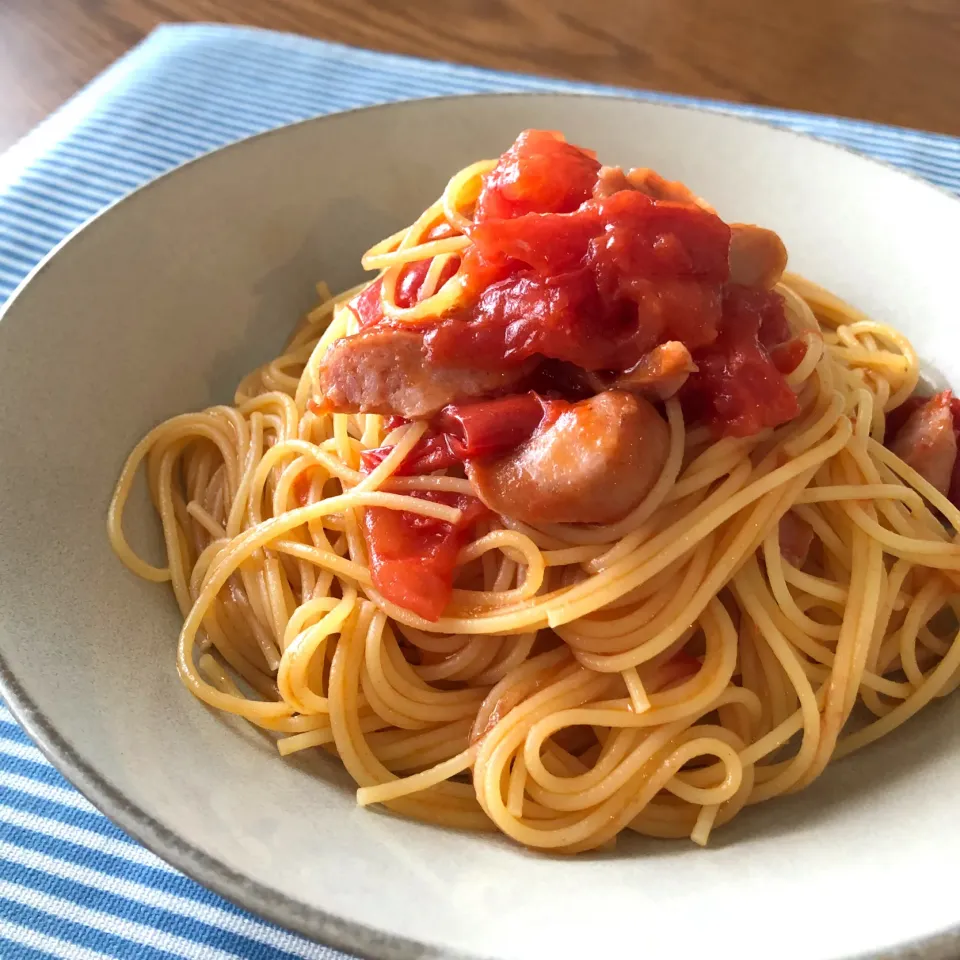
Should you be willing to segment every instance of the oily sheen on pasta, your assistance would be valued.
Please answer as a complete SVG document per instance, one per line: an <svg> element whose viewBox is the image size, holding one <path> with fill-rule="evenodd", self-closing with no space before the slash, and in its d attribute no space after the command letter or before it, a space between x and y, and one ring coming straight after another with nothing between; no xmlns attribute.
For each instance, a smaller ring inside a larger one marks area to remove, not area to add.
<svg viewBox="0 0 960 960"><path fill-rule="evenodd" d="M501 831L525 846L572 853L611 845L623 830L703 842L743 808L806 787L831 763L890 732L959 682L960 513L951 498L956 454L951 395L917 400L918 360L906 337L775 264L736 264L731 229L688 190L648 172L607 168L554 134L525 134L504 158L462 169L416 222L370 249L363 261L376 280L334 296L320 286L320 303L296 328L284 351L241 381L232 404L178 416L153 428L131 452L109 510L109 537L120 559L138 576L171 585L184 620L175 662L185 685L203 704L244 718L274 737L281 755L318 748L335 753L358 785L358 802L448 827ZM638 468L623 450L600 451L592 434L576 450L580 412L599 397L664 424L654 473L617 519L553 522L549 516L592 516L619 497ZM123 506L141 464L163 529L168 565L156 568L139 559L122 535ZM378 350L424 350L400 386L402 358L381 369L366 352L340 381L330 359L372 337ZM496 413L493 446L471 448L476 402ZM747 364L736 326L756 303ZM560 500L551 491L558 472L586 501ZM507 313L526 324L521 343L514 326L490 331ZM561 422L572 425L559 447L543 439ZM786 325L773 344L763 333L773 317ZM703 252L714 239L723 253L718 266ZM514 516L501 508L526 483ZM605 470L628 471L605 488Z"/></svg>

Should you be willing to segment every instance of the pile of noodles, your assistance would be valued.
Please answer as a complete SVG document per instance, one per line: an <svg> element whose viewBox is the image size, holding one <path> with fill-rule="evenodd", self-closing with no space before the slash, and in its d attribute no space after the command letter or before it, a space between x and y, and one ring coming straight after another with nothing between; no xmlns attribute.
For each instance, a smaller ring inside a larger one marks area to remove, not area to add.
<svg viewBox="0 0 960 960"><path fill-rule="evenodd" d="M232 405L178 416L153 429L130 453L108 515L110 540L123 562L142 578L171 584L184 618L176 662L184 683L199 699L275 734L281 755L318 747L336 754L359 786L357 800L440 825L500 830L526 846L574 852L609 844L624 828L659 837L689 836L699 843L745 806L805 787L832 761L881 737L960 683L957 633L960 511L882 445L885 415L915 391L918 359L906 338L795 275L779 285L791 326L804 340L807 355L788 378L802 409L796 420L746 439L716 439L706 428L686 426L677 399L665 401L671 449L659 481L627 518L606 526L558 525L536 530L505 517L482 524L460 555L452 603L438 622L428 622L385 599L373 588L360 517L372 505L456 521L456 509L409 495L414 490L472 491L462 476L391 476L426 427L418 422L388 431L378 415L317 414L308 407L319 362L331 342L356 330L356 316L344 303L356 290L329 298L303 320L282 355L243 379ZM462 230L489 161L463 170L415 224L371 249L363 264L383 272L384 311L395 322L417 322L457 303L459 274L437 289L444 266L468 244ZM166 541L168 567L156 568L136 557L121 533L122 508L143 461ZM802 571L781 556L778 521L790 508L814 530L816 543ZM393 294L402 264L434 256L422 302L404 311ZM360 472L360 451L388 445L395 449L373 473Z"/></svg>

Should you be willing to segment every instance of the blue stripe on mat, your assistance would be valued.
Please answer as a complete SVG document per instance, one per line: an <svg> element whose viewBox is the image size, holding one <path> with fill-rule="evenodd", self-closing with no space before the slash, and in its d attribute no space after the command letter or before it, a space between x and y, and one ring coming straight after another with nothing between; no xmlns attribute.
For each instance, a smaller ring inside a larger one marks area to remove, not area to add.
<svg viewBox="0 0 960 960"><path fill-rule="evenodd" d="M559 90L618 93L663 102L704 106L810 133L884 160L960 193L960 139L836 118L574 83L410 59L245 28L197 25L162 27L0 159L0 303L59 240L113 200L176 165L223 144L288 122L352 107L436 94ZM4 960L130 958L219 958L339 960L343 955L260 921L182 876L117 830L53 770L4 709L0 708L0 958Z"/></svg>

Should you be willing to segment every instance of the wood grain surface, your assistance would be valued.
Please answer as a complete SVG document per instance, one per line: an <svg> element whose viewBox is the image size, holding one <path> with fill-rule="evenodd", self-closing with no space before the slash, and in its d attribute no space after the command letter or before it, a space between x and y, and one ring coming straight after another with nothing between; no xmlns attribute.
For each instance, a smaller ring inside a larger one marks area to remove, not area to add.
<svg viewBox="0 0 960 960"><path fill-rule="evenodd" d="M837 114L960 135L960 0L0 0L0 149L6 147L160 23L170 21L216 21L256 25L385 50L520 71Z"/></svg>

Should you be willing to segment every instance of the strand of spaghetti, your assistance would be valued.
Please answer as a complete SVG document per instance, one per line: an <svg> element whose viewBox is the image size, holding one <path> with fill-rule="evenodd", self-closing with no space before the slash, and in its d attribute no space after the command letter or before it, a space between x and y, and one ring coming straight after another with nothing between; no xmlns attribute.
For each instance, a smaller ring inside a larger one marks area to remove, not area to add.
<svg viewBox="0 0 960 960"><path fill-rule="evenodd" d="M762 548L769 586L775 600L787 619L796 625L797 629L812 639L824 641L837 641L838 630L835 625L821 624L803 612L790 592L785 576L779 534L779 526L774 526L766 537ZM824 647L823 652L828 653Z"/></svg>
<svg viewBox="0 0 960 960"><path fill-rule="evenodd" d="M474 496L475 492L469 480L462 478L430 475L432 476L416 476L402 477L392 476L379 487L383 490L389 492L400 492L408 490L432 490Z"/></svg>
<svg viewBox="0 0 960 960"><path fill-rule="evenodd" d="M460 515L459 511L439 504L393 494L373 492L345 494L299 508L262 523L234 539L229 547L221 552L216 567L211 568L202 591L185 619L178 643L177 665L182 680L195 695L208 704L244 716L250 715L279 716L290 711L288 706L248 701L226 695L207 684L196 674L192 660L192 651L198 629L208 608L228 578L248 556L284 533L311 520L358 507L377 506L417 513L456 524Z"/></svg>
<svg viewBox="0 0 960 960"><path fill-rule="evenodd" d="M329 724L316 729L284 737L276 741L279 754L284 757L303 750L328 744L333 743L333 732ZM361 719L359 723L361 731L365 733L374 732L387 726L381 718L373 716Z"/></svg>
<svg viewBox="0 0 960 960"><path fill-rule="evenodd" d="M376 803L382 803L415 793L468 769L473 765L476 748L471 747L454 757L423 772L385 784L367 787L362 787L357 790L357 802L361 807Z"/></svg>
<svg viewBox="0 0 960 960"><path fill-rule="evenodd" d="M925 678L917 660L916 643L921 626L943 607L946 597L945 584L940 580L931 578L916 595L908 610L900 631L899 649L901 666L910 684L918 688L924 683Z"/></svg>
<svg viewBox="0 0 960 960"><path fill-rule="evenodd" d="M706 456L702 455L692 462L683 473L669 493L665 503L670 504L681 502L691 495L709 487L716 481L732 472L742 462L744 457L758 442L754 438L737 441L736 445L726 449L724 458L714 456L709 458L708 462L702 463ZM727 438L718 442L717 447L731 439Z"/></svg>
<svg viewBox="0 0 960 960"><path fill-rule="evenodd" d="M329 324L318 340L303 370L294 399L301 416L305 415L318 369L331 344L336 340L347 335L350 325L356 322L356 318L351 309L342 305L348 295L344 294L339 297L333 307Z"/></svg>
<svg viewBox="0 0 960 960"><path fill-rule="evenodd" d="M646 713L651 707L651 703L635 666L620 672L629 693L634 712L638 714Z"/></svg>
<svg viewBox="0 0 960 960"><path fill-rule="evenodd" d="M566 788L547 771L540 761L540 754L544 743L564 726L583 725L597 725L638 729L648 729L691 719L709 711L725 691L735 669L737 654L736 633L726 611L718 609L719 601L713 601L704 619L705 632L710 649L702 669L693 679L686 682L682 697L669 699L663 694L652 693L650 709L640 714L628 709L612 710L595 706L573 709L547 717L531 725L526 738L524 753L528 775L546 789L561 793ZM583 783L589 783L592 778L588 776Z"/></svg>
<svg viewBox="0 0 960 960"><path fill-rule="evenodd" d="M431 296L419 301L411 307L399 307L396 303L396 290L402 267L395 266L388 269L382 277L381 290L381 308L384 316L392 322L417 324L448 313L457 305L464 292L464 286L459 273L450 278Z"/></svg>
<svg viewBox="0 0 960 960"><path fill-rule="evenodd" d="M781 504L782 492L776 489L767 492L755 506L749 517L739 527L735 527L727 541L720 544L712 556L708 574L692 594L674 622L666 626L641 646L617 655L594 655L578 652L578 659L587 666L602 671L621 670L630 665L636 665L663 653L682 636L689 623L697 619L710 601L729 580L748 554L753 552L758 531L763 532L772 522L778 522L785 510ZM806 476L793 479L794 486L802 486L816 467L810 467ZM634 573L635 578L642 574Z"/></svg>
<svg viewBox="0 0 960 960"><path fill-rule="evenodd" d="M819 503L827 501L891 499L901 500L911 506L922 507L923 500L916 491L908 487L899 487L889 484L870 484L854 485L844 486L825 486L811 487L801 493L796 502L804 504Z"/></svg>
<svg viewBox="0 0 960 960"><path fill-rule="evenodd" d="M797 789L810 782L824 769L834 751L840 731L850 714L868 653L882 585L882 567L883 553L880 545L863 536L854 534L854 566L851 579L849 601L845 611L833 669L828 682L821 723L821 736L816 755L808 771L792 788ZM862 555L858 563L857 554Z"/></svg>
<svg viewBox="0 0 960 960"><path fill-rule="evenodd" d="M806 349L802 360L786 378L788 385L795 389L806 382L822 359L825 347L822 335L817 330L802 333L800 338Z"/></svg>
<svg viewBox="0 0 960 960"><path fill-rule="evenodd" d="M846 603L848 596L848 591L837 583L802 571L785 561L782 565L785 580L809 595L840 605Z"/></svg>
<svg viewBox="0 0 960 960"><path fill-rule="evenodd" d="M751 558L732 580L731 587L742 609L750 616L758 631L758 636L770 647L796 691L800 705L797 728L803 731L800 746L796 754L778 776L755 788L748 801L752 804L777 795L790 787L802 777L814 759L820 737L820 717L816 695L806 677L794 650L772 621L758 598L763 586L759 568L755 558Z"/></svg>
<svg viewBox="0 0 960 960"><path fill-rule="evenodd" d="M195 501L191 501L187 503L186 508L189 514L201 524L211 537L218 539L226 539L226 534L223 528L203 507L203 506Z"/></svg>
<svg viewBox="0 0 960 960"><path fill-rule="evenodd" d="M841 416L845 407L844 397L838 392L834 391L829 396L827 403L814 410L812 416L816 419L808 426L800 427L783 445L784 453L790 456L794 456L820 442L827 434Z"/></svg>
<svg viewBox="0 0 960 960"><path fill-rule="evenodd" d="M186 561L182 531L175 515L172 493L174 464L179 458L183 443L167 447L162 456L158 479L158 495L159 513L167 556L170 579L181 614L185 614L191 603L190 593L187 582Z"/></svg>
<svg viewBox="0 0 960 960"><path fill-rule="evenodd" d="M861 348L829 345L828 352L836 359L844 359L853 364L880 371L906 374L909 369L909 360L905 357L884 352L876 352Z"/></svg>
<svg viewBox="0 0 960 960"><path fill-rule="evenodd" d="M461 231L466 231L473 223L460 212L460 207L475 203L479 196L482 176L492 170L497 161L493 160L480 160L465 167L452 177L445 188L440 200L445 218L450 225Z"/></svg>
<svg viewBox="0 0 960 960"><path fill-rule="evenodd" d="M313 660L321 656L329 637L339 631L354 609L357 601L356 589L348 588L341 599L316 622L308 626L298 621L294 627L295 634L284 647L277 674L277 687L281 696L298 714L305 715L329 712L329 698L318 694L310 688L309 675Z"/></svg>
<svg viewBox="0 0 960 960"><path fill-rule="evenodd" d="M270 549L301 559L330 571L340 578L350 580L363 587L368 587L371 583L370 571L367 567L339 555L330 550L320 548L290 540L272 540L270 544Z"/></svg>
<svg viewBox="0 0 960 960"><path fill-rule="evenodd" d="M752 483L701 518L694 513L685 531L678 536L676 531L669 530L650 541L637 554L644 559L638 563L636 558L628 558L623 565L631 567L629 581L632 587L646 578L648 570L654 570L686 552L692 542L699 540L745 508L785 483L813 470L845 446L851 432L849 421L841 419L832 438ZM594 581L608 581L618 577L620 571L615 565L601 573L590 584L574 588L558 602L548 616L548 625L553 626L564 623L581 615L580 608L587 593L596 590L600 585ZM651 553L656 557L643 564ZM627 579L625 570L621 582Z"/></svg>
<svg viewBox="0 0 960 960"><path fill-rule="evenodd" d="M696 756L713 755L724 769L724 774L720 782L711 787L694 786L684 780L683 775L679 772L664 785L668 792L690 804L700 806L717 806L729 800L739 790L743 774L743 766L736 749L715 736L711 736L716 728L712 726L703 725L693 728L699 735L694 739L688 740L686 746ZM717 764L711 764L711 772Z"/></svg>
<svg viewBox="0 0 960 960"><path fill-rule="evenodd" d="M415 445L427 430L428 425L424 420L409 425L383 461L353 488L354 492L360 492L377 490L400 466L410 453Z"/></svg>
<svg viewBox="0 0 960 960"><path fill-rule="evenodd" d="M416 721L425 721L431 723L444 723L474 716L486 692L478 688L443 690L434 689L420 677L404 659L389 628L385 627L378 637L367 636L364 665L371 687L386 705Z"/></svg>
<svg viewBox="0 0 960 960"><path fill-rule="evenodd" d="M385 252L396 249L409 231L410 227L405 227L383 239L372 246L361 256L361 265L367 270L366 264L369 258L378 256ZM439 203L432 205L435 207L439 207Z"/></svg>
<svg viewBox="0 0 960 960"><path fill-rule="evenodd" d="M937 509L950 523L954 530L960 532L960 510L911 467L876 440L871 439L868 443L869 453L905 481Z"/></svg>
<svg viewBox="0 0 960 960"><path fill-rule="evenodd" d="M141 560L134 552L127 542L122 530L122 518L132 485L140 465L149 451L166 437L180 438L186 435L206 438L218 446L225 464L231 464L229 439L206 418L207 414L184 414L170 419L151 430L134 448L126 459L108 508L107 523L108 538L114 551L129 569L144 579L156 582L164 582L170 579L169 567L165 568L156 567Z"/></svg>
<svg viewBox="0 0 960 960"><path fill-rule="evenodd" d="M840 740L837 745L835 755L838 759L851 753L876 740L895 729L929 703L960 669L960 635L951 644L949 651L925 679L924 683L915 693L884 716L858 731Z"/></svg>
<svg viewBox="0 0 960 960"><path fill-rule="evenodd" d="M383 253L363 256L362 264L365 270L383 270L444 255L461 253L469 244L469 239L463 235L424 242L414 246Z"/></svg>
<svg viewBox="0 0 960 960"><path fill-rule="evenodd" d="M855 501L848 501L847 512L853 523L876 542L883 545L885 551L901 557L913 559L924 566L946 570L960 570L960 544L949 542L925 540L914 537L903 536L884 527L872 517Z"/></svg>

